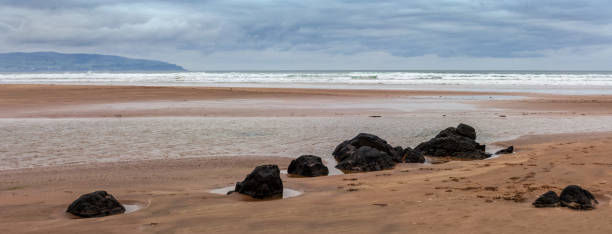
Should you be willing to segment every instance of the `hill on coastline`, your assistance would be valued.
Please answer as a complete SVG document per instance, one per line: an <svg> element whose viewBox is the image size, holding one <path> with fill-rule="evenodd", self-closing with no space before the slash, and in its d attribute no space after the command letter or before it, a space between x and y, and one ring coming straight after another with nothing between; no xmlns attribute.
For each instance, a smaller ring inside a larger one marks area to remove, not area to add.
<svg viewBox="0 0 612 234"><path fill-rule="evenodd" d="M155 60L135 59L117 56L96 54L67 54L52 52L35 52L31 53L4 53L0 54L0 72L55 72L78 71L176 71L185 71L185 69L177 65Z"/></svg>

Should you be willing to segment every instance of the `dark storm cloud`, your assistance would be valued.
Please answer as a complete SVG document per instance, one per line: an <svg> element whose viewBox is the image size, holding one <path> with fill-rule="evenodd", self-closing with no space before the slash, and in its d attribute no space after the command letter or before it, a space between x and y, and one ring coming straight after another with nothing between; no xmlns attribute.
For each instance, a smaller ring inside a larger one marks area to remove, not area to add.
<svg viewBox="0 0 612 234"><path fill-rule="evenodd" d="M401 57L432 55L443 57L490 57L503 58L544 56L551 51L599 47L609 48L612 41L612 3L605 1L489 1L481 0L429 1L425 0L407 1L276 1L272 0L256 1L122 1L58 1L0 1L0 50L32 48L52 50L76 50L84 48L127 54L162 48L170 53L196 52L206 54L239 51L261 51L265 50L320 53L346 55L373 51L382 52Z"/></svg>

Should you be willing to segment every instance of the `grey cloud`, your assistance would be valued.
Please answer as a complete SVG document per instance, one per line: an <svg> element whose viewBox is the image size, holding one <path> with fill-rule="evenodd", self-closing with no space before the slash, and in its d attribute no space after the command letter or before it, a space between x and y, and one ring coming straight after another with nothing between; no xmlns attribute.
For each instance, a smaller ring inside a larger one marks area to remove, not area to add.
<svg viewBox="0 0 612 234"><path fill-rule="evenodd" d="M545 52L574 48L612 45L612 3L597 0L589 1L546 0L540 1L503 1L481 0L437 1L418 0L412 1L277 1L273 0L261 1L152 1L140 0L127 2L114 0L98 1L55 0L51 1L10 1L0 1L0 50L6 51L17 48L38 48L99 51L130 55L146 55L148 50L161 50L176 54L197 52L205 56L217 53L232 53L239 51L256 51L303 52L345 56L370 52L380 52L400 57L412 57L435 55L442 57L512 58L548 56Z"/></svg>

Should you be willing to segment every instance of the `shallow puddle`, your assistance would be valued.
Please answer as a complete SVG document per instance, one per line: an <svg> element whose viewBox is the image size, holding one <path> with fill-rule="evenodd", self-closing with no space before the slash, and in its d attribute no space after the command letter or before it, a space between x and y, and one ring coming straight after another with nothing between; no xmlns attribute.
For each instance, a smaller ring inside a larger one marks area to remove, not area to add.
<svg viewBox="0 0 612 234"><path fill-rule="evenodd" d="M140 204L123 204L123 205L126 210L124 214L131 213L135 212L144 208L144 205Z"/></svg>

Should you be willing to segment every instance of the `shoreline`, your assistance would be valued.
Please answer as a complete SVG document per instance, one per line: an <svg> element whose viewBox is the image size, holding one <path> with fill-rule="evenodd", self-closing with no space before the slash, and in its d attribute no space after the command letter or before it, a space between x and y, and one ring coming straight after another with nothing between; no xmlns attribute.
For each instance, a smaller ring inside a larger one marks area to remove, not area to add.
<svg viewBox="0 0 612 234"><path fill-rule="evenodd" d="M434 165L412 164L398 164L394 169L367 173L359 173L310 178L291 178L281 174L286 187L303 192L301 196L279 200L250 202L237 195L224 196L210 193L211 189L224 187L241 180L256 165L274 163L285 169L290 158L249 157L235 158L210 158L100 164L17 171L1 171L0 208L6 211L0 215L1 230L11 233L79 232L95 230L107 233L190 232L216 232L227 233L249 231L260 233L279 231L298 231L315 223L327 223L316 228L320 232L358 229L365 232L400 232L408 228L421 232L469 231L473 233L487 233L491 231L512 232L528 228L533 232L584 231L595 222L604 223L612 212L609 168L612 163L606 155L611 148L612 133L597 134L536 136L523 137L509 142L517 147L517 153L489 160L457 161ZM148 205L132 213L92 219L70 219L62 215L65 208L77 195L103 188L122 201ZM535 209L529 203L546 190L559 190L568 184L578 184L592 191L600 202L595 210L583 212L560 208ZM596 232L612 231L612 227L603 225ZM252 224L268 223L253 229ZM575 150L588 157L576 155ZM573 222L559 222L570 218ZM534 141L528 145L520 142ZM486 220L490 225L481 225Z"/></svg>

